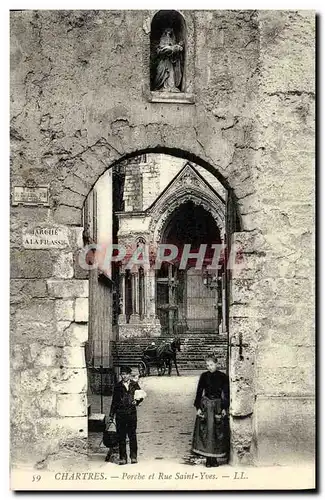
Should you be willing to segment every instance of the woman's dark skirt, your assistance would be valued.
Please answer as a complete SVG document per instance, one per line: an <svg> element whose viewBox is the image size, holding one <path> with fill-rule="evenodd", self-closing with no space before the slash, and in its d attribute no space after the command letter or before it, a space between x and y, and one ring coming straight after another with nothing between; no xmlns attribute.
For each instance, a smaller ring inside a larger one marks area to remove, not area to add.
<svg viewBox="0 0 325 500"><path fill-rule="evenodd" d="M203 397L201 401L201 408L203 415L203 419L197 415L194 430L192 446L192 451L197 454L207 457L212 457L216 458L222 462L226 462L228 458L229 448L229 422L227 416L223 417L221 414L221 399L213 399L213 400Z"/></svg>

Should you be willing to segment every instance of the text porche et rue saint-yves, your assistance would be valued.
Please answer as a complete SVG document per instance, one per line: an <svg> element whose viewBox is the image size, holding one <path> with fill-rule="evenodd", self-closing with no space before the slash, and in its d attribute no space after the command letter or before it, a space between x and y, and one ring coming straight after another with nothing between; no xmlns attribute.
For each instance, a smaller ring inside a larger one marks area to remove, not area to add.
<svg viewBox="0 0 325 500"><path fill-rule="evenodd" d="M102 480L117 479L133 481L150 480L203 480L214 480L218 479L218 475L214 473L204 472L183 473L177 472L173 474L169 474L165 472L153 472L149 474L137 473L132 474L125 472L118 476L111 477L104 473L96 472L58 472L54 475L56 480L64 481L83 480ZM242 472L234 471L236 472L230 476L226 476L232 479L247 479L247 476Z"/></svg>

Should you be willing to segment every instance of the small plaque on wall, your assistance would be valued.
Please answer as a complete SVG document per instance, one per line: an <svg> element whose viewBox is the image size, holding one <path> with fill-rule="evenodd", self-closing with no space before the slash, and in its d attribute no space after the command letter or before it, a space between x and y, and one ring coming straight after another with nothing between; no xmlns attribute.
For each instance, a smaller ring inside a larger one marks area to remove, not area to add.
<svg viewBox="0 0 325 500"><path fill-rule="evenodd" d="M31 206L49 206L49 190L48 186L44 185L40 185L38 186L16 186L13 188L12 199L12 205L15 206L19 205L19 204Z"/></svg>
<svg viewBox="0 0 325 500"><path fill-rule="evenodd" d="M66 248L69 244L69 240L68 229L64 227L44 226L37 226L39 227L28 228L24 228L22 234L23 247L31 249L61 249Z"/></svg>

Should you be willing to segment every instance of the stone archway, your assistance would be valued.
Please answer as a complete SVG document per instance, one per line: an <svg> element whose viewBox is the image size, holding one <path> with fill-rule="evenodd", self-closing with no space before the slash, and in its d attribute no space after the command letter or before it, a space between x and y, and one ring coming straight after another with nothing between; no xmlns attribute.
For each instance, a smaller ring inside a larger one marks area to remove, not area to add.
<svg viewBox="0 0 325 500"><path fill-rule="evenodd" d="M213 162L202 149L194 134L189 148L191 131L180 129L179 145L174 127L166 126L164 135L160 126L146 127L130 127L123 122L119 133L108 139L101 139L74 156L60 159L57 176L50 184L50 205L46 219L37 226L55 227L65 235L67 246L61 255L53 254L53 269L48 268L47 251L44 256L44 273L46 277L46 296L40 300L35 299L35 307L45 302L49 306L48 327L53 334L51 352L64 356L63 366L53 357L53 372L55 380L51 378L50 395L57 392L60 403L59 412L47 413L46 420L41 422L37 432L49 436L28 451L35 461L42 461L50 453L56 454L71 447L82 452L87 446L87 377L84 347L88 337L89 303L89 292L88 273L80 268L76 258L84 244L83 236L82 211L87 195L101 175L123 159L134 157L147 152L160 152L186 159L203 167L218 178L228 190L234 185L239 205L245 209L242 219L242 228L250 230L233 236L244 246L243 253L253 265L258 257L256 232L252 231L250 200L251 186L248 175L240 184L238 172L226 168L229 158L224 159L222 143L215 139L213 149L206 148L214 158ZM259 325L251 289L255 276L254 266L250 264L245 270L245 279L238 278L232 279L232 292L230 312L230 333L231 337L230 368L231 383L237 398L233 401L233 463L252 461L254 390L254 366L255 346ZM35 314L31 334L40 338L39 325L35 318L38 311L21 310L16 329L18 335L26 330L19 321L23 317ZM237 359L240 332L249 346L246 350L249 359ZM22 414L21 421L29 423L28 433L33 433L34 423L27 414ZM18 337L15 350L19 354L26 351L24 345ZM40 370L36 368L25 374L27 384ZM17 432L17 440L25 440L24 430ZM43 255L38 254L38 261L41 266ZM49 370L45 370L45 379L50 377ZM220 151L216 151L215 144L220 145ZM24 452L17 444L17 451ZM67 400L70 406L64 405Z"/></svg>
<svg viewBox="0 0 325 500"><path fill-rule="evenodd" d="M188 152L187 147L189 140L185 141L183 149L177 134L177 141L171 141L168 146L150 146L150 137L144 137L146 131L144 126L134 127L138 133L128 135L130 139L130 144L125 144L120 134L125 133L125 127L130 131L127 120L117 120L119 127L117 136L112 136L107 140L102 138L72 158L62 158L60 162L61 166L61 178L52 182L51 189L53 193L53 214L56 222L76 226L81 224L81 211L86 197L99 178L105 171L121 161L146 153L164 153L191 161L205 168L215 176L227 189L231 188L235 190L240 207L245 205L245 201L242 205L241 199L245 198L251 194L251 181L248 175L243 180L237 173L227 170L227 165L222 155L215 157L218 168L212 167L213 163L210 157L202 150L202 146L195 140L193 146L193 152ZM251 230L250 220L248 216L247 221L247 229ZM161 136L162 130L157 126L157 133ZM142 135L142 141L136 139L137 134ZM223 141L220 142L221 154L224 147ZM242 224L245 228L245 217L242 217ZM142 142L143 146L138 147ZM162 139L162 144L166 143ZM229 153L225 156L229 158Z"/></svg>

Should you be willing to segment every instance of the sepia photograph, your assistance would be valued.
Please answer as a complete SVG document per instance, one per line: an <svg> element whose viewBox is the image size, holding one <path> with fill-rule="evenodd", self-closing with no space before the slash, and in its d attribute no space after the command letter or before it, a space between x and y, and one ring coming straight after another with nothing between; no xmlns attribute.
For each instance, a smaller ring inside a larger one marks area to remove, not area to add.
<svg viewBox="0 0 325 500"><path fill-rule="evenodd" d="M12 490L190 491L311 490L316 489L315 396L315 134L316 12L311 10L94 10L10 10L10 486Z"/></svg>

